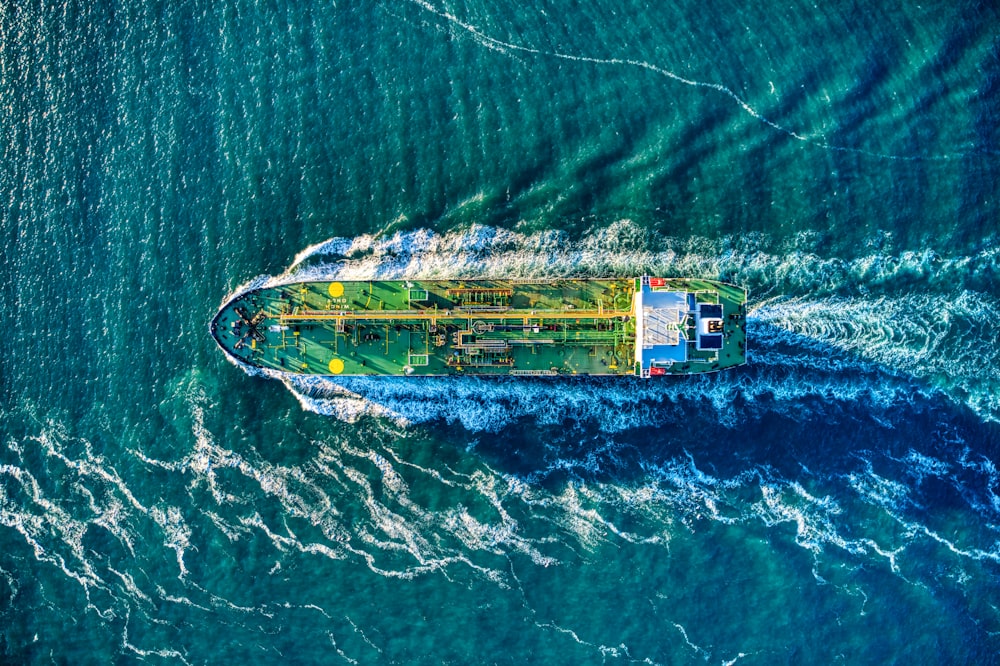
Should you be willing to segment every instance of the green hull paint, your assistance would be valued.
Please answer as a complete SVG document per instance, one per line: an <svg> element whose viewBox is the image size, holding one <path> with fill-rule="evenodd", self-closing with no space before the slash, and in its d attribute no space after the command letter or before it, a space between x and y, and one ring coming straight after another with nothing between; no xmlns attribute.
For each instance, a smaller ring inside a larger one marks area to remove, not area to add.
<svg viewBox="0 0 1000 666"><path fill-rule="evenodd" d="M442 376L447 375L630 375L649 376L711 372L745 363L745 289L724 283L701 279L636 278L630 279L486 280L400 280L299 282L251 290L225 303L211 324L212 335L227 354L240 363L284 373L325 376L340 375Z"/></svg>

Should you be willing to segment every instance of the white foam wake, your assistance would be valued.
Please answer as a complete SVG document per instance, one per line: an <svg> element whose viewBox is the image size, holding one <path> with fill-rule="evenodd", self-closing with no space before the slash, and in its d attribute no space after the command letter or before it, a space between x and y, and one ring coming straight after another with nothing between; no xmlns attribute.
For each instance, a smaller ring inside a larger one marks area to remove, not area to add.
<svg viewBox="0 0 1000 666"><path fill-rule="evenodd" d="M774 341L810 348L820 354L827 350L844 353L920 379L939 387L957 401L965 403L985 419L1000 420L1000 397L996 394L1000 383L1000 337L994 324L1000 316L1000 307L996 299L984 294L963 291L953 295L914 293L877 297L834 297L815 299L807 297L777 299L756 307L752 315L755 321L775 327Z"/></svg>
<svg viewBox="0 0 1000 666"><path fill-rule="evenodd" d="M461 424L471 431L496 431L525 416L532 416L539 424L588 423L607 433L645 426L657 426L680 420L685 413L701 413L703 418L713 418L721 425L734 426L761 411L795 411L801 415L807 408L801 403L808 398L864 402L877 412L909 400L920 388L893 376L831 377L818 378L809 373L782 368L778 371L747 373L732 371L714 377L674 378L660 383L623 377L613 380L593 378L486 379L470 378L338 378L292 377L285 380L307 410L353 422L364 416L390 418L403 425L441 420Z"/></svg>
<svg viewBox="0 0 1000 666"><path fill-rule="evenodd" d="M931 248L891 254L872 252L851 258L825 257L814 252L815 239L804 233L790 242L779 243L761 234L739 236L676 238L664 237L627 218L594 228L576 240L557 230L526 233L479 225L441 234L425 229L396 233L386 237L364 235L353 238L332 238L304 249L285 272L272 278L257 278L250 286L264 286L308 279L354 279L554 277L631 277L643 274L727 279L747 287L758 305L770 298L806 295L813 297L847 293L869 295L907 293L913 291L948 292L965 285L989 285L1000 279L1000 247L968 256L945 257Z"/></svg>

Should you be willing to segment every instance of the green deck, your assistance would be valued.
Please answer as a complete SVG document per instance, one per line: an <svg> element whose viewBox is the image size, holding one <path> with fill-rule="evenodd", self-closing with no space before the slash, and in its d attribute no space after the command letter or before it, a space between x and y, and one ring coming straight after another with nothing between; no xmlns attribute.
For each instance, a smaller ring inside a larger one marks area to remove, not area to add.
<svg viewBox="0 0 1000 666"><path fill-rule="evenodd" d="M745 291L739 287L708 280L637 278L598 280L446 280L301 282L260 289L241 294L223 306L211 324L212 335L227 353L242 363L287 373L317 375L633 375L690 374L717 370L745 363ZM637 334L645 336L637 354ZM698 313L711 313L711 322Z"/></svg>

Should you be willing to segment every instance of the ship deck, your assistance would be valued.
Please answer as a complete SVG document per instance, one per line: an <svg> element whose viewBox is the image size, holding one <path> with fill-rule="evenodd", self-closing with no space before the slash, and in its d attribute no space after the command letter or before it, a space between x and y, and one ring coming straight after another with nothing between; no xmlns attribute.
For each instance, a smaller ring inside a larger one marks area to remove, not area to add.
<svg viewBox="0 0 1000 666"><path fill-rule="evenodd" d="M212 323L212 334L226 352L242 363L287 373L319 375L648 375L704 373L745 362L744 290L715 281L644 278L594 280L458 280L301 282L256 290L240 295L224 305ZM724 324L719 347L703 348L710 335L698 333L700 305L721 308Z"/></svg>

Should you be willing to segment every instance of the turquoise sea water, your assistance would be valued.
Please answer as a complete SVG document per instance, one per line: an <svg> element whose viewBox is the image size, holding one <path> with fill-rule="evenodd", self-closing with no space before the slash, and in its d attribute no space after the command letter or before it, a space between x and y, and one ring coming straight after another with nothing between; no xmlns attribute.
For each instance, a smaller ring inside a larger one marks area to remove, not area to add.
<svg viewBox="0 0 1000 666"><path fill-rule="evenodd" d="M361 664L997 663L1000 644L1000 14L993 4L972 2L795 4L400 0L345 2L126 2L0 3L0 288L3 299L0 369L0 663ZM672 381L367 379L283 382L244 373L213 346L207 324L227 295L253 284L300 277L630 276L644 274L725 278L750 289L750 363L720 376Z"/></svg>

